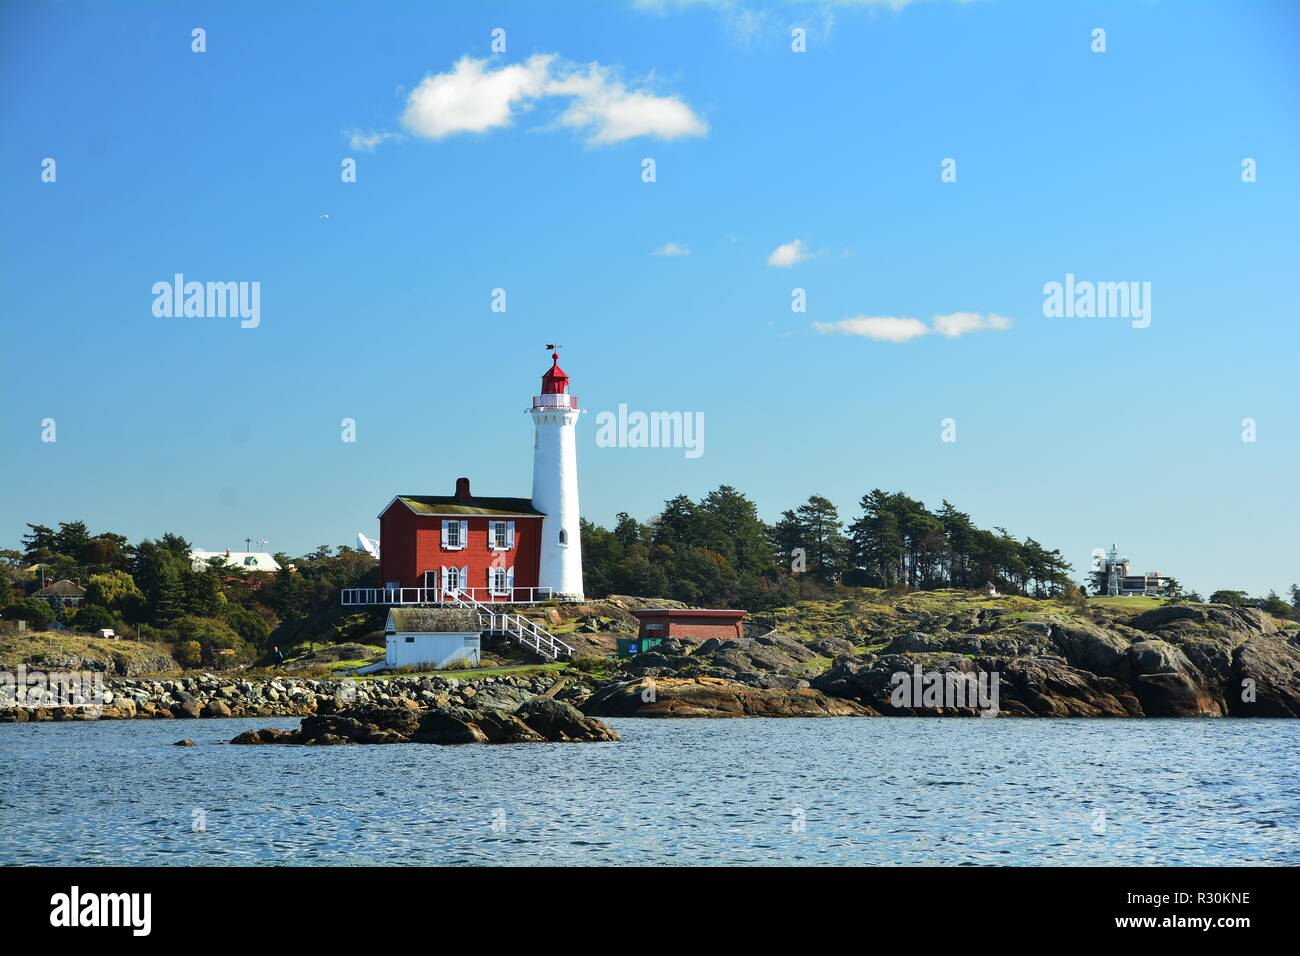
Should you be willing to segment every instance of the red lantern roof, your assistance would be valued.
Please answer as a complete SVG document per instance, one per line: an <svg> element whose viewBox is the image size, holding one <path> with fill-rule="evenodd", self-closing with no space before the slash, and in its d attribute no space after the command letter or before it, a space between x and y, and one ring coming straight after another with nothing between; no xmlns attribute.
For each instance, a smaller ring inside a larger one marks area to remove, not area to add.
<svg viewBox="0 0 1300 956"><path fill-rule="evenodd" d="M553 365L543 376L541 394L566 394L570 377L558 366L558 351L552 353Z"/></svg>

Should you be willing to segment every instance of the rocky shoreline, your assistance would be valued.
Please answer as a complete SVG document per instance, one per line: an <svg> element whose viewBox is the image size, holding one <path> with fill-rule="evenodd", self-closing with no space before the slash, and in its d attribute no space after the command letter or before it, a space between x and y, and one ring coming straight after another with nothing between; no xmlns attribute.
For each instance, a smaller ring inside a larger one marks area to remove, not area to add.
<svg viewBox="0 0 1300 956"><path fill-rule="evenodd" d="M668 640L593 677L588 668L477 677L405 676L357 680L278 677L256 680L209 674L171 678L106 677L104 703L97 714L77 707L0 707L0 722L107 719L166 719L282 717L359 719L351 711L453 715L465 740L530 739L521 727L501 717L538 698L571 705L588 718L931 716L1110 717L1300 717L1300 627L1247 608L1218 605L1168 605L1136 615L1022 599L982 600L965 595L921 593L865 609L856 601L800 606L812 619L793 618L781 628L734 640ZM974 682L992 676L994 699L981 701L898 695L899 676L921 674ZM305 723L294 742L310 742L326 736L355 741L361 731L350 723ZM392 733L413 740L418 723L386 716L361 722L368 734Z"/></svg>
<svg viewBox="0 0 1300 956"><path fill-rule="evenodd" d="M903 612L879 624L851 618L809 641L776 631L754 638L694 643L670 639L624 663L615 684L600 688L580 707L592 716L841 716L837 705L856 704L860 715L907 716L1137 717L1300 717L1300 628L1249 608L1220 605L1168 605L1131 617L1120 614L1094 619L1071 613L1010 610L995 606L964 607L956 613L936 613L919 600L913 608L900 601ZM993 707L955 705L942 698L899 702L899 676L919 673L972 680L996 674L997 699Z"/></svg>
<svg viewBox="0 0 1300 956"><path fill-rule="evenodd" d="M433 710L460 707L483 709L509 709L542 695L567 700L585 698L591 689L562 677L525 675L504 675L467 679L431 676L404 676L372 680L277 678L253 681L206 674L166 679L124 678L105 680L103 703L97 714L84 708L22 705L0 709L0 722L12 722L118 719L182 719L272 717L302 717L337 714L353 707L393 708L410 711Z"/></svg>

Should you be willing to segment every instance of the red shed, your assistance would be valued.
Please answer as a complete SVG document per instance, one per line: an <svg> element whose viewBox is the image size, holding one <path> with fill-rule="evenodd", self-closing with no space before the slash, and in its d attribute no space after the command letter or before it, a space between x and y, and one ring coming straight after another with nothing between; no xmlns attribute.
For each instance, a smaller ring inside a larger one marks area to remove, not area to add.
<svg viewBox="0 0 1300 956"><path fill-rule="evenodd" d="M638 618L640 624L638 636L640 640L668 637L706 639L710 638L727 639L743 637L742 621L747 612L740 610L710 609L644 609L631 612Z"/></svg>

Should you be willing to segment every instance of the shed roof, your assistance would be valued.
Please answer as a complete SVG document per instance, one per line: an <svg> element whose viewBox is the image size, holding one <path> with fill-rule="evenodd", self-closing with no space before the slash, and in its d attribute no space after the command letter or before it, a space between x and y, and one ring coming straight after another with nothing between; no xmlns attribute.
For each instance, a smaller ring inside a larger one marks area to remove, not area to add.
<svg viewBox="0 0 1300 956"><path fill-rule="evenodd" d="M392 608L389 613L386 629L401 633L426 632L476 632L480 630L477 614L471 610L456 608Z"/></svg>

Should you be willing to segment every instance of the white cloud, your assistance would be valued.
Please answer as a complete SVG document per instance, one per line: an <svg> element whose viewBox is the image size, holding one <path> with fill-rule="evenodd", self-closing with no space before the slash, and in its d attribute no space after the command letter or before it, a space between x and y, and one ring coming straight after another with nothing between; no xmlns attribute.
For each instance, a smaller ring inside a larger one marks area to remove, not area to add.
<svg viewBox="0 0 1300 956"><path fill-rule="evenodd" d="M656 95L644 89L629 90L610 68L594 62L585 66L560 65L557 54L536 54L523 63L489 69L488 61L462 57L449 72L426 76L409 96L401 122L410 132L421 137L438 139L460 132L483 132L511 125L517 114L547 97L568 98L568 105L555 122L559 125L587 131L589 144L608 144L646 135L667 140L685 136L704 136L709 128L679 97Z"/></svg>
<svg viewBox="0 0 1300 956"><path fill-rule="evenodd" d="M771 266L788 268L798 263L813 257L800 239L779 246L768 256L767 265Z"/></svg>
<svg viewBox="0 0 1300 956"><path fill-rule="evenodd" d="M854 316L835 322L814 322L812 327L824 334L855 335L881 341L904 342L935 332L950 338L955 338L969 332L991 329L996 330L1005 330L1011 327L1010 319L992 313L985 315L978 313L963 312L933 316L932 326L916 318Z"/></svg>
<svg viewBox="0 0 1300 956"><path fill-rule="evenodd" d="M399 141L403 138L400 134L391 132L366 132L355 128L345 133L349 138L351 149L368 152L374 150L377 146L386 141Z"/></svg>
<svg viewBox="0 0 1300 956"><path fill-rule="evenodd" d="M812 326L822 333L835 333L860 336L872 339L893 342L905 342L911 339L928 334L930 330L923 321L913 318L855 316L832 323L814 322Z"/></svg>
<svg viewBox="0 0 1300 956"><path fill-rule="evenodd" d="M683 244L671 241L653 252L651 255L672 257L675 256L685 256L690 254L690 249Z"/></svg>
<svg viewBox="0 0 1300 956"><path fill-rule="evenodd" d="M484 68L488 61L462 57L450 72L426 76L410 94L402 120L403 125L415 135L436 139L460 132L482 132L509 125L512 120L514 105L525 104L543 94L554 55L536 54L522 64L512 64L493 71Z"/></svg>
<svg viewBox="0 0 1300 956"><path fill-rule="evenodd" d="M969 312L960 312L951 314L935 316L933 320L934 330L940 334L953 338L970 332L988 329L1005 330L1011 328L1011 320L992 313L985 315Z"/></svg>
<svg viewBox="0 0 1300 956"><path fill-rule="evenodd" d="M709 129L682 100L675 97L657 96L644 91L628 91L623 83L612 77L610 69L593 62L584 71L576 70L554 80L547 87L547 94L574 97L559 121L564 126L592 129L590 143L612 143L640 136L649 136L669 140L684 136L702 136Z"/></svg>

